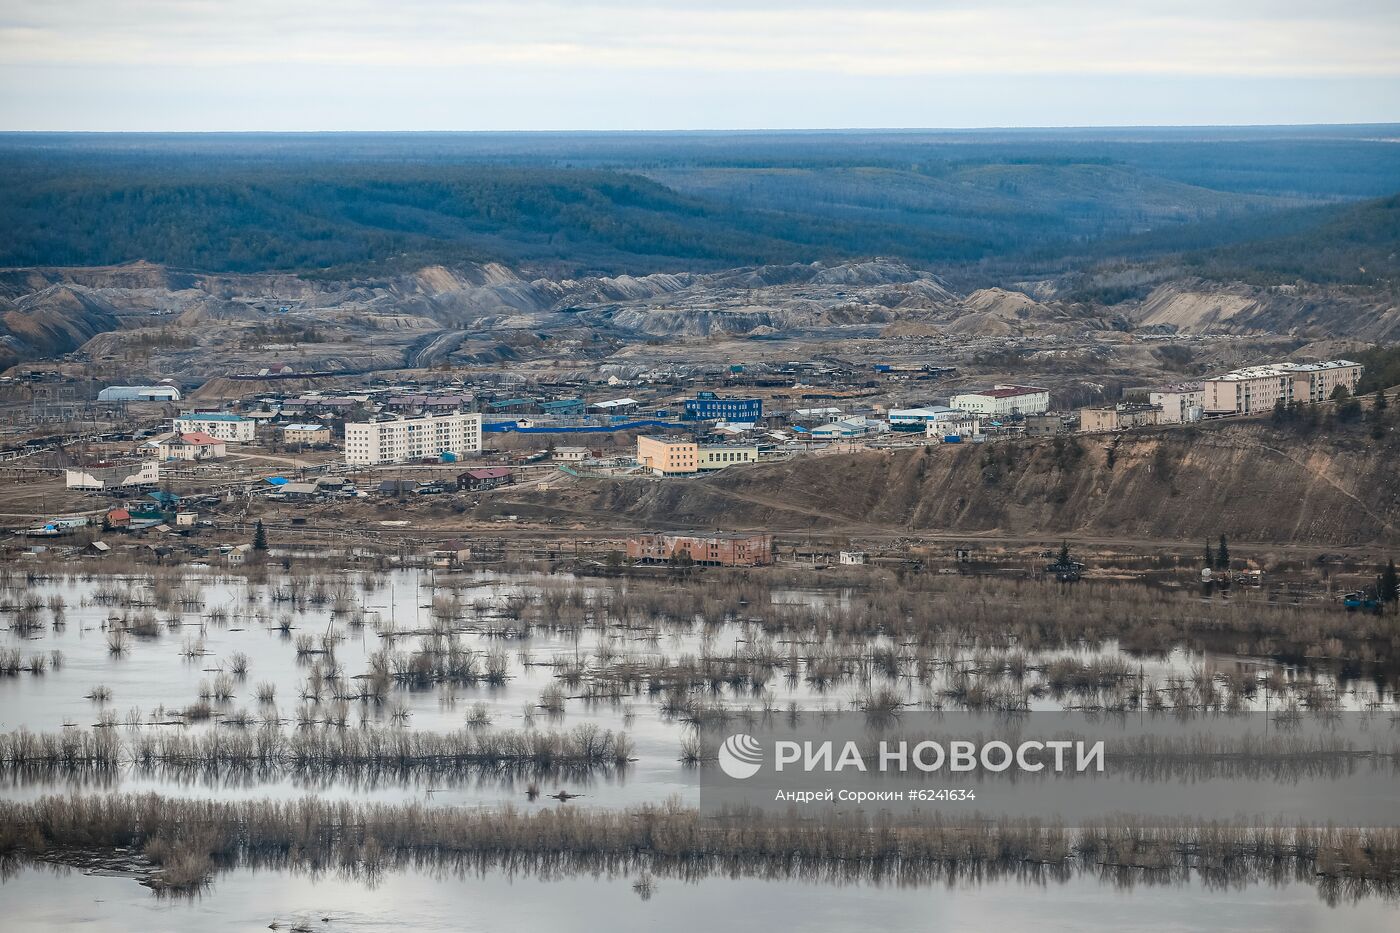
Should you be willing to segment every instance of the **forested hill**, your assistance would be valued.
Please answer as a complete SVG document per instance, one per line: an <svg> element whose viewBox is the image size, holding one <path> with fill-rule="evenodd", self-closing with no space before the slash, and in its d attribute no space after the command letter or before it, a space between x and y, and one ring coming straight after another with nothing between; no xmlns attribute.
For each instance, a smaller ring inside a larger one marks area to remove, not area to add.
<svg viewBox="0 0 1400 933"><path fill-rule="evenodd" d="M1288 128L1268 130L963 133L691 134L359 134L319 136L0 136L0 266L105 265L141 259L201 271L321 270L356 275L440 263L494 260L567 274L641 272L888 256L941 270L1016 271L1094 260L1135 249L1137 255L1188 254L1205 269L1237 267L1249 254L1211 251L1241 239L1243 231L1291 230L1301 241L1279 240L1269 274L1289 268L1288 251L1301 248L1330 269L1345 266L1346 256L1311 249L1305 237L1341 217L1325 206L1400 191L1400 147L1383 141L1397 134L1384 128ZM1383 260L1385 234L1363 243Z"/></svg>
<svg viewBox="0 0 1400 933"><path fill-rule="evenodd" d="M1188 266L1203 277L1219 280L1239 280L1257 284L1279 284L1301 279L1312 282L1375 286L1400 284L1400 194L1318 213L1306 227L1206 251L1193 252L1185 258Z"/></svg>

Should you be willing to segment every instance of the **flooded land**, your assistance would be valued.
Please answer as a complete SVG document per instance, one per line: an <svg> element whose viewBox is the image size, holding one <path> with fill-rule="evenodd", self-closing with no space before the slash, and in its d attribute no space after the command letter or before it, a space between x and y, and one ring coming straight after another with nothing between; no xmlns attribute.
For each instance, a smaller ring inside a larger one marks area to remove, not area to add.
<svg viewBox="0 0 1400 933"><path fill-rule="evenodd" d="M1090 711L1108 716L1364 716L1376 735L1370 766L1396 766L1397 671L1391 620L1284 602L1250 590L1216 598L1113 581L1081 584L895 574L869 568L824 573L723 571L593 575L333 566L276 562L239 569L106 565L101 573L42 561L0 576L0 804L4 902L15 929L316 929L555 929L583 910L617 928L709 929L716 923L836 930L958 925L1079 930L1086 913L1114 927L1190 928L1209 914L1213 928L1314 930L1396 928L1400 835L1388 820L1367 831L1278 826L1148 828L1110 821L1090 827L952 822L890 829L769 823L715 824L697 811L704 769L715 767L714 732L849 713Z"/></svg>

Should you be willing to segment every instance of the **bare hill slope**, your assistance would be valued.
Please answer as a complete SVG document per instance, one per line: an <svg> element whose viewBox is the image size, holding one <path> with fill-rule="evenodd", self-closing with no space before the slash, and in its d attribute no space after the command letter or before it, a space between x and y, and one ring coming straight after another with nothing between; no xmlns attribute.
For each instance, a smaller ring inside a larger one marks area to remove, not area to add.
<svg viewBox="0 0 1400 933"><path fill-rule="evenodd" d="M495 506L503 510L610 517L653 527L809 529L858 533L904 532L1059 536L1065 534L1151 540L1193 540L1224 534L1247 541L1336 545L1400 542L1400 440L1391 426L1387 439L1374 442L1358 427L1303 436L1255 423L1190 430L962 446L798 458L784 463L737 468L697 481L587 480L543 493L521 491Z"/></svg>

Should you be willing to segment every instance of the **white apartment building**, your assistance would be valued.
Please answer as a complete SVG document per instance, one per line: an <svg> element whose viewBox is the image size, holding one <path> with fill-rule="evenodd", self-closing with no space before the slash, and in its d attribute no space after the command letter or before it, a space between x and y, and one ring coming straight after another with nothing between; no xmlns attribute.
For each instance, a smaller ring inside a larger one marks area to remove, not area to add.
<svg viewBox="0 0 1400 933"><path fill-rule="evenodd" d="M345 425L345 463L353 465L370 465L440 457L446 453L457 457L482 450L482 416L477 413L455 413L408 418L402 417Z"/></svg>
<svg viewBox="0 0 1400 933"><path fill-rule="evenodd" d="M1353 394L1364 370L1360 364L1344 360L1309 364L1281 363L1238 370L1204 380L1204 412L1215 414L1253 414L1269 411L1277 404L1321 402L1329 399L1337 386L1344 385Z"/></svg>
<svg viewBox="0 0 1400 933"><path fill-rule="evenodd" d="M256 421L229 413L212 412L198 413L185 412L173 420L172 430L178 434L201 433L226 442L252 442L255 438Z"/></svg>
<svg viewBox="0 0 1400 933"><path fill-rule="evenodd" d="M928 437L940 438L952 435L967 437L980 433L980 425L977 417L959 410L956 415L938 420L930 420L926 425L924 433Z"/></svg>
<svg viewBox="0 0 1400 933"><path fill-rule="evenodd" d="M1050 403L1048 390L1043 388L1008 384L998 384L989 389L965 392L953 395L950 400L950 406L978 415L997 417L1006 417L1016 414L1026 415L1042 413L1048 411Z"/></svg>
<svg viewBox="0 0 1400 933"><path fill-rule="evenodd" d="M1159 424L1187 423L1199 420L1203 411L1205 391L1203 383L1197 382L1188 382L1160 387L1149 391L1149 403L1160 408Z"/></svg>

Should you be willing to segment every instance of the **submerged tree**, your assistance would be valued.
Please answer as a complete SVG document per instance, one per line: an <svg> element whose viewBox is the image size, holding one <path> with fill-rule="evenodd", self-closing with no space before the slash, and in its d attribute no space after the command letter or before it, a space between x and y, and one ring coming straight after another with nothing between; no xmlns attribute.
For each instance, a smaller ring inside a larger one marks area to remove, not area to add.
<svg viewBox="0 0 1400 933"><path fill-rule="evenodd" d="M1397 569L1393 557L1381 572L1378 587L1379 591L1378 595L1382 603L1400 602L1400 577L1397 577Z"/></svg>

